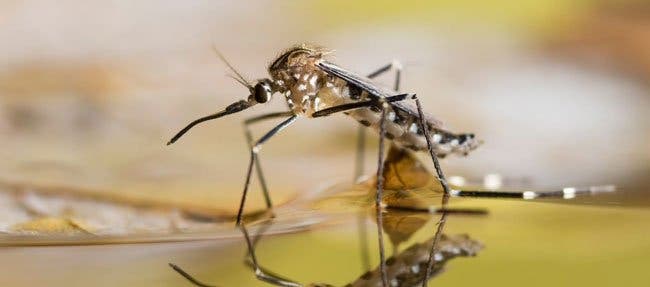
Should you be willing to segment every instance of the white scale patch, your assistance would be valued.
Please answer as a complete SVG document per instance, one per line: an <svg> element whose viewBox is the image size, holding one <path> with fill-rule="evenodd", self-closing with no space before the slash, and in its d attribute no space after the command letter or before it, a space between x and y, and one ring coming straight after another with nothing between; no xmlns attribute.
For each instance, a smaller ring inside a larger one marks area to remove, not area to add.
<svg viewBox="0 0 650 287"><path fill-rule="evenodd" d="M411 126L410 124L408 131L409 129L409 132L413 133L417 133L418 131L418 125L415 123L411 123Z"/></svg>
<svg viewBox="0 0 650 287"><path fill-rule="evenodd" d="M313 75L309 80L310 85L314 87L316 87L316 82L317 84L318 77L317 75Z"/></svg>
<svg viewBox="0 0 650 287"><path fill-rule="evenodd" d="M347 85L341 88L341 96L345 98L349 98L350 97L349 88Z"/></svg>
<svg viewBox="0 0 650 287"><path fill-rule="evenodd" d="M387 115L387 119L392 122L396 119L396 115L395 112L391 112Z"/></svg>
<svg viewBox="0 0 650 287"><path fill-rule="evenodd" d="M447 145L438 145L435 147L437 155L438 154L446 154L450 153L452 149L451 146Z"/></svg>
<svg viewBox="0 0 650 287"><path fill-rule="evenodd" d="M439 143L442 139L442 135L436 133L436 135L435 133L432 137L432 141L435 143Z"/></svg>
<svg viewBox="0 0 650 287"><path fill-rule="evenodd" d="M442 261L444 258L442 254L440 253L436 253L434 256L434 260L437 261Z"/></svg>

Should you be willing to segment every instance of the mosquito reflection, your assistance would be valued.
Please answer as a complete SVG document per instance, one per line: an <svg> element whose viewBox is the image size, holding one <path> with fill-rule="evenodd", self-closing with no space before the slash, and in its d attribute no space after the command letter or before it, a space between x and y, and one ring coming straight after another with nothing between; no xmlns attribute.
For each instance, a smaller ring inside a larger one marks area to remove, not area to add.
<svg viewBox="0 0 650 287"><path fill-rule="evenodd" d="M463 210L443 209L439 215L419 212L395 210L387 212L383 226L379 227L387 234L393 246L393 253L385 262L387 279L391 286L421 286L426 278L431 279L439 275L449 260L459 257L471 257L477 255L483 246L480 242L465 234L457 234L451 235L444 233L444 224L439 223L449 216L486 214L475 212L464 213ZM247 246L247 252L243 263L252 270L257 279L275 286L288 287L308 286L315 287L335 286L328 283L313 283L303 284L281 275L264 267L264 263L259 261L256 255L257 244L263 237L268 228L272 225L273 221L269 220L260 224L252 237L248 229L244 224L240 228ZM363 212L358 219L364 217L364 221L359 220L360 244L359 250L364 268L359 276L343 286L363 287L368 286L381 286L382 282L381 262L374 269L365 266L370 266L369 251L367 243L367 236L362 235L368 228L365 218L368 214ZM417 232L428 223L437 218L438 228L436 234L421 242L413 243L404 249L400 247L406 242ZM169 264L172 268L193 284L202 287L213 287L218 286L204 283L193 277L177 265Z"/></svg>

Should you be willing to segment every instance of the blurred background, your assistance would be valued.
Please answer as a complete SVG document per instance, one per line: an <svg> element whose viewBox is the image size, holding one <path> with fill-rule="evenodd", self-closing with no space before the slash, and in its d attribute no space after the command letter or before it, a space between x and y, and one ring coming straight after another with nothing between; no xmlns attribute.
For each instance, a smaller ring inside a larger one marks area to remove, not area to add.
<svg viewBox="0 0 650 287"><path fill-rule="evenodd" d="M164 146L168 139L189 121L216 111L247 96L247 90L226 75L230 73L211 48L216 47L249 79L267 77L266 66L283 50L300 43L314 43L334 50L331 61L363 75L395 59L404 63L403 90L419 94L425 109L459 132L473 132L486 143L466 158L451 157L442 161L447 174L479 179L492 172L538 187L615 184L625 191L613 204L629 206L648 206L650 159L650 4L646 1L557 1L535 0L511 1L260 1L246 3L239 1L4 1L0 2L0 181L55 188L164 204L190 206L207 213L232 214L236 209L248 159L241 120L260 113L283 110L287 106L279 96L272 103L198 127L173 146ZM352 179L356 123L340 115L322 119L301 121L267 143L261 156L273 197L280 203L327 184ZM375 169L375 141L368 144L367 173ZM261 195L253 190L250 208L261 207ZM254 127L257 137L271 127L272 123ZM392 74L377 80L390 86Z"/></svg>

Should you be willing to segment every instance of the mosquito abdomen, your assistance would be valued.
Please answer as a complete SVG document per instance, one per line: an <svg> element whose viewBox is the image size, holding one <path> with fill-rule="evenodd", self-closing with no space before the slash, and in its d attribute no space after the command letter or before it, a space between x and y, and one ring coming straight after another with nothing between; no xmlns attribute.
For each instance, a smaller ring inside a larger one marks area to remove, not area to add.
<svg viewBox="0 0 650 287"><path fill-rule="evenodd" d="M386 114L385 137L402 147L416 151L427 150L427 145L425 135L419 123L419 117L396 108L392 107ZM443 157L449 154L466 155L480 145L480 141L475 138L474 134L466 133L457 134L435 127L434 123L425 122L433 149L437 156ZM381 114L380 110L374 110L370 108L365 108L349 112L348 115L356 120L363 125L378 131L380 126Z"/></svg>

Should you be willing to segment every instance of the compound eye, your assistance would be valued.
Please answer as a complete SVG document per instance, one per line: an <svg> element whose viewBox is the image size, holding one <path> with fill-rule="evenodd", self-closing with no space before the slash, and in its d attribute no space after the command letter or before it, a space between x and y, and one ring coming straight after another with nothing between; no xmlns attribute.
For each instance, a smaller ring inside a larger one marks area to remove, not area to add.
<svg viewBox="0 0 650 287"><path fill-rule="evenodd" d="M264 103L269 101L271 97L271 93L270 88L267 83L257 83L254 88L254 97L256 102L260 103Z"/></svg>

